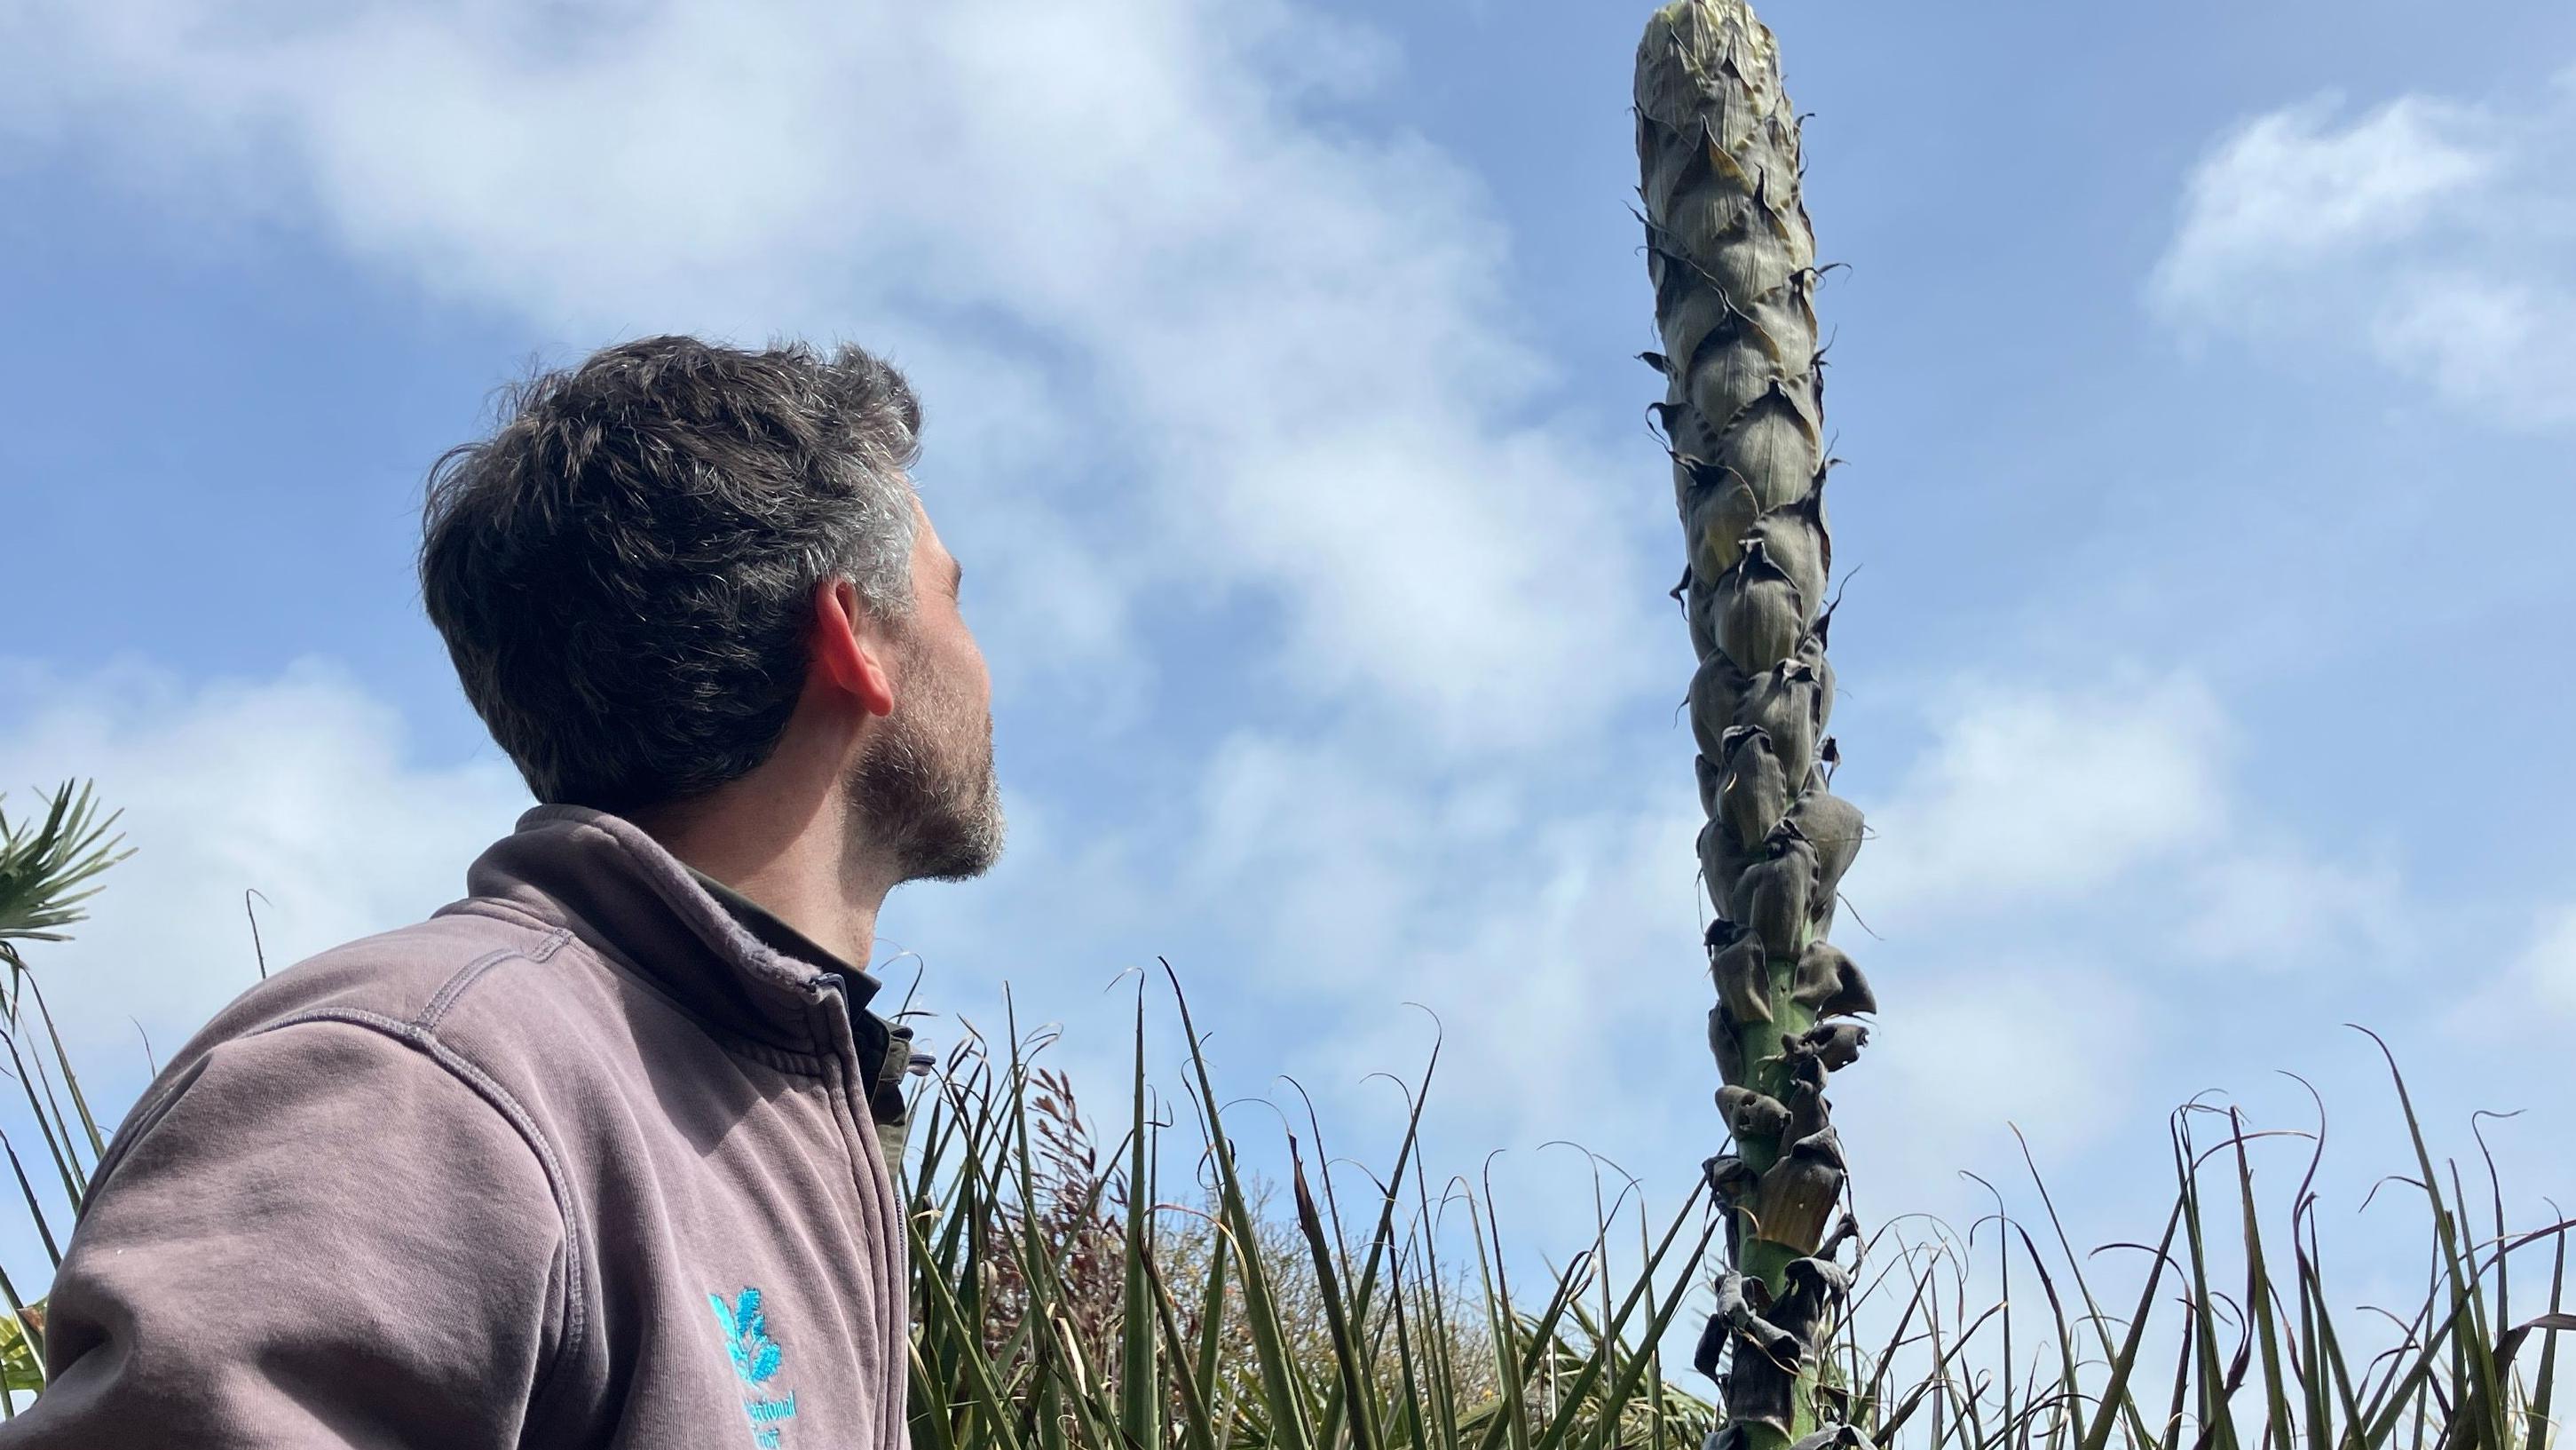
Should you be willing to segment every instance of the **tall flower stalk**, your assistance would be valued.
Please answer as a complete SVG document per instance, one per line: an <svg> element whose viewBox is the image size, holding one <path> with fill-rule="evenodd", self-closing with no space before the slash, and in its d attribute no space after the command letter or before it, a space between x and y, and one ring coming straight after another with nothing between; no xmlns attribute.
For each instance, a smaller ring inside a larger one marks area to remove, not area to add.
<svg viewBox="0 0 2576 1450"><path fill-rule="evenodd" d="M1696 1364L1723 1383L1728 1435L1752 1450L1814 1438L1818 1445L1851 1439L1827 1350L1851 1281L1836 1252L1857 1234L1841 1205L1847 1170L1825 1094L1831 1075L1855 1061L1868 1030L1847 1018L1876 1006L1852 960L1828 942L1840 880L1861 843L1861 813L1831 794L1833 670L1826 656L1831 545L1823 507L1822 383L1812 296L1819 273L1801 191L1799 124L1780 82L1776 40L1742 0L1674 0L1650 20L1638 52L1635 97L1646 250L1663 350L1643 356L1667 381L1657 412L1667 439L1688 564L1677 590L1699 663L1688 693L1698 789L1707 818L1697 850L1715 916L1705 940L1716 999L1708 1039L1723 1080L1716 1102L1733 1146L1707 1163L1730 1254Z"/></svg>

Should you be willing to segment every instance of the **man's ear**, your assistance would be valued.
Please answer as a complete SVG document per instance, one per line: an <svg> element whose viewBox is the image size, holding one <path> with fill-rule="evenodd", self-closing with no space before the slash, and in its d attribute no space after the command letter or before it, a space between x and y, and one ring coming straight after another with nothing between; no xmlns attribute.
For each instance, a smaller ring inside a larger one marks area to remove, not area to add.
<svg viewBox="0 0 2576 1450"><path fill-rule="evenodd" d="M870 714L881 717L892 714L895 702L893 681L885 666L891 642L870 612L861 605L853 585L847 579L831 578L816 586L811 645L812 667L816 680L848 695Z"/></svg>

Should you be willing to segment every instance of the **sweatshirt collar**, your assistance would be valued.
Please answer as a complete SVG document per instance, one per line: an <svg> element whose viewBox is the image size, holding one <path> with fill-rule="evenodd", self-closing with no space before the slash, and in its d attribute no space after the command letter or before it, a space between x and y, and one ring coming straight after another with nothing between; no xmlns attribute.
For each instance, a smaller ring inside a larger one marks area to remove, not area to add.
<svg viewBox="0 0 2576 1450"><path fill-rule="evenodd" d="M590 945L648 979L687 1010L715 1025L772 1046L803 1052L820 1051L813 1008L832 977L840 977L852 1013L877 990L874 977L850 967L754 905L783 935L766 942L692 871L640 828L614 814L574 805L540 805L522 815L513 834L493 844L468 870L470 896L502 901L572 931ZM806 951L782 950L780 943L802 942Z"/></svg>
<svg viewBox="0 0 2576 1450"><path fill-rule="evenodd" d="M757 940L792 961L802 962L844 978L846 1002L854 1014L869 1005L883 988L876 976L824 947L752 898L703 872L682 863L690 878Z"/></svg>

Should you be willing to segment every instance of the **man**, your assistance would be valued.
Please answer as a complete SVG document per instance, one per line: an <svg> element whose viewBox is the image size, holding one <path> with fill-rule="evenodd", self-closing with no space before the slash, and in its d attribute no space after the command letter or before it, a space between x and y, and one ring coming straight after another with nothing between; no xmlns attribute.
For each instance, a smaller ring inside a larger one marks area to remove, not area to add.
<svg viewBox="0 0 2576 1450"><path fill-rule="evenodd" d="M959 575L908 483L920 412L898 372L858 349L737 351L667 336L613 348L516 391L495 436L450 454L432 474L420 568L425 600L473 704L541 802L468 870L466 896L425 922L323 953L247 992L182 1051L128 1117L99 1170L49 1301L49 1388L0 1434L0 1447L896 1447L905 1443L906 1235L893 1183L909 1036L869 1011L873 921L895 884L980 874L1001 848L986 669L958 608Z"/></svg>

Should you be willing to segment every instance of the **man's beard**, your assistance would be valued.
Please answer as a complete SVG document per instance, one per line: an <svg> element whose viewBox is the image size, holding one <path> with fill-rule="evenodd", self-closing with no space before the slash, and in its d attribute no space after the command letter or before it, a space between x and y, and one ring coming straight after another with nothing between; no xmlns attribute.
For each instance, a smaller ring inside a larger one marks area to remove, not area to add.
<svg viewBox="0 0 2576 1450"><path fill-rule="evenodd" d="M983 717L980 733L962 722L944 733L938 727L966 713L945 698L916 698L912 707L887 718L877 742L854 766L850 793L857 829L887 852L896 867L896 880L963 880L983 874L998 858L1004 842L1004 818L995 775L990 715Z"/></svg>

